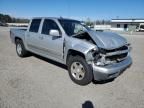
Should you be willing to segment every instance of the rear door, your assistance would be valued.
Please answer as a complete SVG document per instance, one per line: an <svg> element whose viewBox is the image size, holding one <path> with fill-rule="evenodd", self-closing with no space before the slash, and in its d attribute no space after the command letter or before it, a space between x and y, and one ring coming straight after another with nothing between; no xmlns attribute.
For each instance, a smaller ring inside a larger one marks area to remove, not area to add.
<svg viewBox="0 0 144 108"><path fill-rule="evenodd" d="M41 19L33 19L31 22L31 24L29 28L29 30L30 31L26 32L26 37L25 35L26 42L28 49L32 50L30 51L34 51L38 52L39 48L40 36L39 38L40 33L39 35L39 30L41 22Z"/></svg>
<svg viewBox="0 0 144 108"><path fill-rule="evenodd" d="M41 43L42 48L43 52L51 58L55 60L63 60L63 44L64 36L63 38L62 33L59 27L57 22L55 20L49 19L44 19L42 28L41 33L42 38L40 43ZM62 37L59 37L53 36L49 34L50 30L58 30L61 36Z"/></svg>

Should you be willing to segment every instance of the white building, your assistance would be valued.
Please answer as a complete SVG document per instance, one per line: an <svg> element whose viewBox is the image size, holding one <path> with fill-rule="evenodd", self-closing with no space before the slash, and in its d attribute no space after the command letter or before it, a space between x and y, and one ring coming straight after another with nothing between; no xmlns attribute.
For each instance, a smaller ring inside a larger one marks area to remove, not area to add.
<svg viewBox="0 0 144 108"><path fill-rule="evenodd" d="M124 31L135 30L137 26L138 27L141 23L144 23L144 19L112 19L111 22L111 30Z"/></svg>
<svg viewBox="0 0 144 108"><path fill-rule="evenodd" d="M22 26L27 27L28 25L28 23L8 23L7 22L8 26L13 26L22 27L20 26L24 27Z"/></svg>

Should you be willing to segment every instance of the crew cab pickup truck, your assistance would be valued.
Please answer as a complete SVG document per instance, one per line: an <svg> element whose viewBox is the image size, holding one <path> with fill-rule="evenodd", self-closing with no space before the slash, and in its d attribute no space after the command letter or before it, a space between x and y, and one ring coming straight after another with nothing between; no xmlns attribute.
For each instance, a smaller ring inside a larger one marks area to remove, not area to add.
<svg viewBox="0 0 144 108"><path fill-rule="evenodd" d="M60 63L67 65L69 75L73 82L80 85L85 85L89 84L93 80L97 81L101 81L111 79L113 79L117 77L126 69L132 64L132 60L130 54L131 47L127 40L121 36L117 34L109 32L102 32L94 31L87 27L79 21L76 20L60 18L41 17L39 18L33 18L30 22L28 28L29 29L11 29L10 32L11 41L16 44L16 51L18 56L20 57L24 57L30 52L34 53L39 55L53 60Z"/></svg>

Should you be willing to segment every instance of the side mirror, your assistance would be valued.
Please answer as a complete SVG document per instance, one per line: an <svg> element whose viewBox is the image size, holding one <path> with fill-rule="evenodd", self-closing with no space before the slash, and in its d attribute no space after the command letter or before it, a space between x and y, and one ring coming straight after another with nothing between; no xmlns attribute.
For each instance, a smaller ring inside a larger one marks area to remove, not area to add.
<svg viewBox="0 0 144 108"><path fill-rule="evenodd" d="M52 29L51 31L50 29L49 35L53 36L60 37L60 34L58 30L56 30Z"/></svg>

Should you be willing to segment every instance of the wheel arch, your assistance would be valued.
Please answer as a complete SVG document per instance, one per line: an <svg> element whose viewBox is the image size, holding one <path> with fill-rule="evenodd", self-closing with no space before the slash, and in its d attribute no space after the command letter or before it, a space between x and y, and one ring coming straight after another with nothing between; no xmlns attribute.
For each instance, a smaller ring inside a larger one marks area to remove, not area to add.
<svg viewBox="0 0 144 108"><path fill-rule="evenodd" d="M22 42L22 39L20 37L16 36L15 39L14 43L15 41L15 45L17 40L21 40Z"/></svg>
<svg viewBox="0 0 144 108"><path fill-rule="evenodd" d="M68 62L68 60L70 56L77 56L78 55L84 58L85 60L85 55L81 52L76 50L70 49L69 48L66 59L66 65Z"/></svg>

